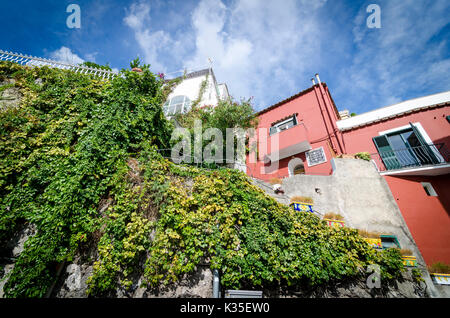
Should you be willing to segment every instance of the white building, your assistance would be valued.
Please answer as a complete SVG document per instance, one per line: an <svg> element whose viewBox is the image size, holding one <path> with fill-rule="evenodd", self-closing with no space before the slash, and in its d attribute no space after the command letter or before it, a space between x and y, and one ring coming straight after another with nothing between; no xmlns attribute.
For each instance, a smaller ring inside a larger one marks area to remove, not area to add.
<svg viewBox="0 0 450 318"><path fill-rule="evenodd" d="M210 68L192 72L182 76L182 80L173 90L168 97L168 99L163 106L164 114L169 117L177 113L185 113L191 109L192 104L198 100L198 107L212 106L214 107L218 105L219 100L224 100L229 98L228 88L227 88L226 84L218 84L214 74L212 68Z"/></svg>

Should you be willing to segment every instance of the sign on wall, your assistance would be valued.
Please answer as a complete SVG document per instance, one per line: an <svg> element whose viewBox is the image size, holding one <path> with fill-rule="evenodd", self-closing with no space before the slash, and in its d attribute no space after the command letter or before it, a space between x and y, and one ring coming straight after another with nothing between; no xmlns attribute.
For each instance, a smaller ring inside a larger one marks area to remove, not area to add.
<svg viewBox="0 0 450 318"><path fill-rule="evenodd" d="M325 153L322 146L321 148L314 149L307 152L306 153L306 157L308 165L308 166L312 166L317 165L323 163L327 161Z"/></svg>

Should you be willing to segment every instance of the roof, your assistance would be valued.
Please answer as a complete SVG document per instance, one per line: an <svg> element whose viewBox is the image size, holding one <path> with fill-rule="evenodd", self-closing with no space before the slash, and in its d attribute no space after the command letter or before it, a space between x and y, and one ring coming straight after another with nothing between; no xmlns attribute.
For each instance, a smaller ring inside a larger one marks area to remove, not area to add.
<svg viewBox="0 0 450 318"><path fill-rule="evenodd" d="M267 112L272 110L294 99L301 96L306 94L313 90L314 86L318 86L318 84L311 86L311 87L300 92L271 106L268 107L258 112L257 115L260 115ZM325 83L321 83L325 86L323 87L327 87Z"/></svg>
<svg viewBox="0 0 450 318"><path fill-rule="evenodd" d="M400 116L406 114L426 109L448 105L450 105L450 91L440 93L422 97L405 101L364 113L345 119L338 121L337 122L338 129L342 131L348 130L362 126Z"/></svg>
<svg viewBox="0 0 450 318"><path fill-rule="evenodd" d="M185 79L192 78L203 76L209 74L210 70L208 69L204 69L202 70L196 71L186 74ZM184 76L179 76L182 77Z"/></svg>
<svg viewBox="0 0 450 318"><path fill-rule="evenodd" d="M258 116L262 114L272 110L288 102L308 93L314 90L314 87L319 87L319 83L314 85L294 95L290 96L290 97L279 102L260 111L256 114ZM328 94L331 100L334 110L338 117L339 117L338 111L334 101L330 93ZM322 86L328 91L327 85L325 82L321 82Z"/></svg>

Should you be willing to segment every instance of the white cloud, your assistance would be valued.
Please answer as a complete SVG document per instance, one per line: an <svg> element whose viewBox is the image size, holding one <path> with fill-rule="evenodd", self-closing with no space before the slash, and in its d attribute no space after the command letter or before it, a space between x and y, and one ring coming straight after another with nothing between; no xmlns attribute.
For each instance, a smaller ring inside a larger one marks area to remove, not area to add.
<svg viewBox="0 0 450 318"><path fill-rule="evenodd" d="M61 48L57 50L50 53L50 58L60 62L63 62L73 64L79 64L84 62L85 60L78 56L77 54L73 53L71 49L67 47L63 46Z"/></svg>
<svg viewBox="0 0 450 318"><path fill-rule="evenodd" d="M219 81L227 83L232 94L237 98L255 96L259 108L267 106L268 100L272 101L274 93L280 92L280 98L285 98L302 90L295 83L299 77L304 77L306 83L312 74L305 74L306 69L310 63L317 63L315 51L319 44L317 40L319 29L314 17L315 11L324 4L325 0L313 2L303 0L299 3L293 0L275 1L265 1L263 6L259 0L237 0L227 7L221 0L201 0L190 16L192 29L186 30L176 35L151 27L149 4L142 2L134 3L128 10L124 21L134 32L136 40L144 54L145 61L160 69L172 71L176 67L186 67L191 70L206 67L210 57L213 61L213 68ZM162 62L169 54L174 65L166 65Z"/></svg>
<svg viewBox="0 0 450 318"><path fill-rule="evenodd" d="M282 92L280 98L288 98L287 91L292 95L301 89L294 83L302 76L307 80L311 75L305 74L308 64L315 61L314 51L318 49L318 42L315 40L319 31L314 16L315 11L321 3L306 4L300 8L297 1L265 1L263 6L258 0L243 0L237 1L231 6L227 8L220 0L202 0L193 13L192 18L196 41L196 51L187 62L188 66L192 68L205 65L208 57L213 58L214 62L213 67L219 80L227 82L232 94L237 98L255 96L260 108L265 107L277 93Z"/></svg>
<svg viewBox="0 0 450 318"><path fill-rule="evenodd" d="M143 57L144 63L151 64L153 71L165 71L166 69L164 65L160 62L159 55L167 46L171 44L172 40L169 34L161 30L155 31L154 32L148 27L151 25L150 14L150 4L145 2L140 2L136 3L133 3L127 11L127 13L124 19L124 23L133 30L135 37L137 43L143 51L144 55Z"/></svg>
<svg viewBox="0 0 450 318"><path fill-rule="evenodd" d="M440 41L432 38L448 23L448 16L441 13L450 11L450 4L446 0L441 1L437 0L431 2L418 0L410 1L380 1L381 13L381 29L369 29L366 25L366 6L362 6L358 15L355 19L353 32L356 49L352 63L341 72L339 76L350 80L340 81L337 90L340 94L346 94L353 111L366 111L408 99L442 91L447 89L450 82L450 59L444 57L449 54L445 50L447 44L445 39Z"/></svg>
<svg viewBox="0 0 450 318"><path fill-rule="evenodd" d="M144 56L144 61L151 64L153 71L171 72L186 67L191 70L206 67L210 57L213 61L213 68L219 81L227 83L231 93L235 98L255 96L255 106L259 109L286 98L309 86L309 80L315 72L325 72L323 79L329 84L339 108L347 108L358 113L407 99L446 90L450 82L450 60L448 56L446 39L437 40L433 38L448 22L448 16L442 13L450 11L450 3L445 0L428 1L424 0L380 0L382 29L368 29L366 24L368 0L360 5L358 15L352 16L346 5L332 2L303 0L264 0L234 0L226 5L220 0L201 0L190 14L183 13L190 24L177 19L176 31L168 32L169 27L151 20L151 9L148 2L136 2L128 8L124 23L133 30L135 40ZM345 21L336 18L341 15L348 17ZM326 4L328 10L320 10ZM346 21L354 26L349 28Z"/></svg>

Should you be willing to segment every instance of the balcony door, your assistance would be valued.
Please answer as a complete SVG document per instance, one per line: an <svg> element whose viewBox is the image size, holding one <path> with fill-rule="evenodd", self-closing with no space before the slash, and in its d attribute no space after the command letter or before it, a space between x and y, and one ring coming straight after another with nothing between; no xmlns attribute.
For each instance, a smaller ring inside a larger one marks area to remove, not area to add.
<svg viewBox="0 0 450 318"><path fill-rule="evenodd" d="M410 124L410 128L372 138L375 144L382 160L385 165L387 170L398 169L406 167L419 166L431 164L436 164L440 162L432 149L433 145L428 145L418 130L414 125Z"/></svg>

